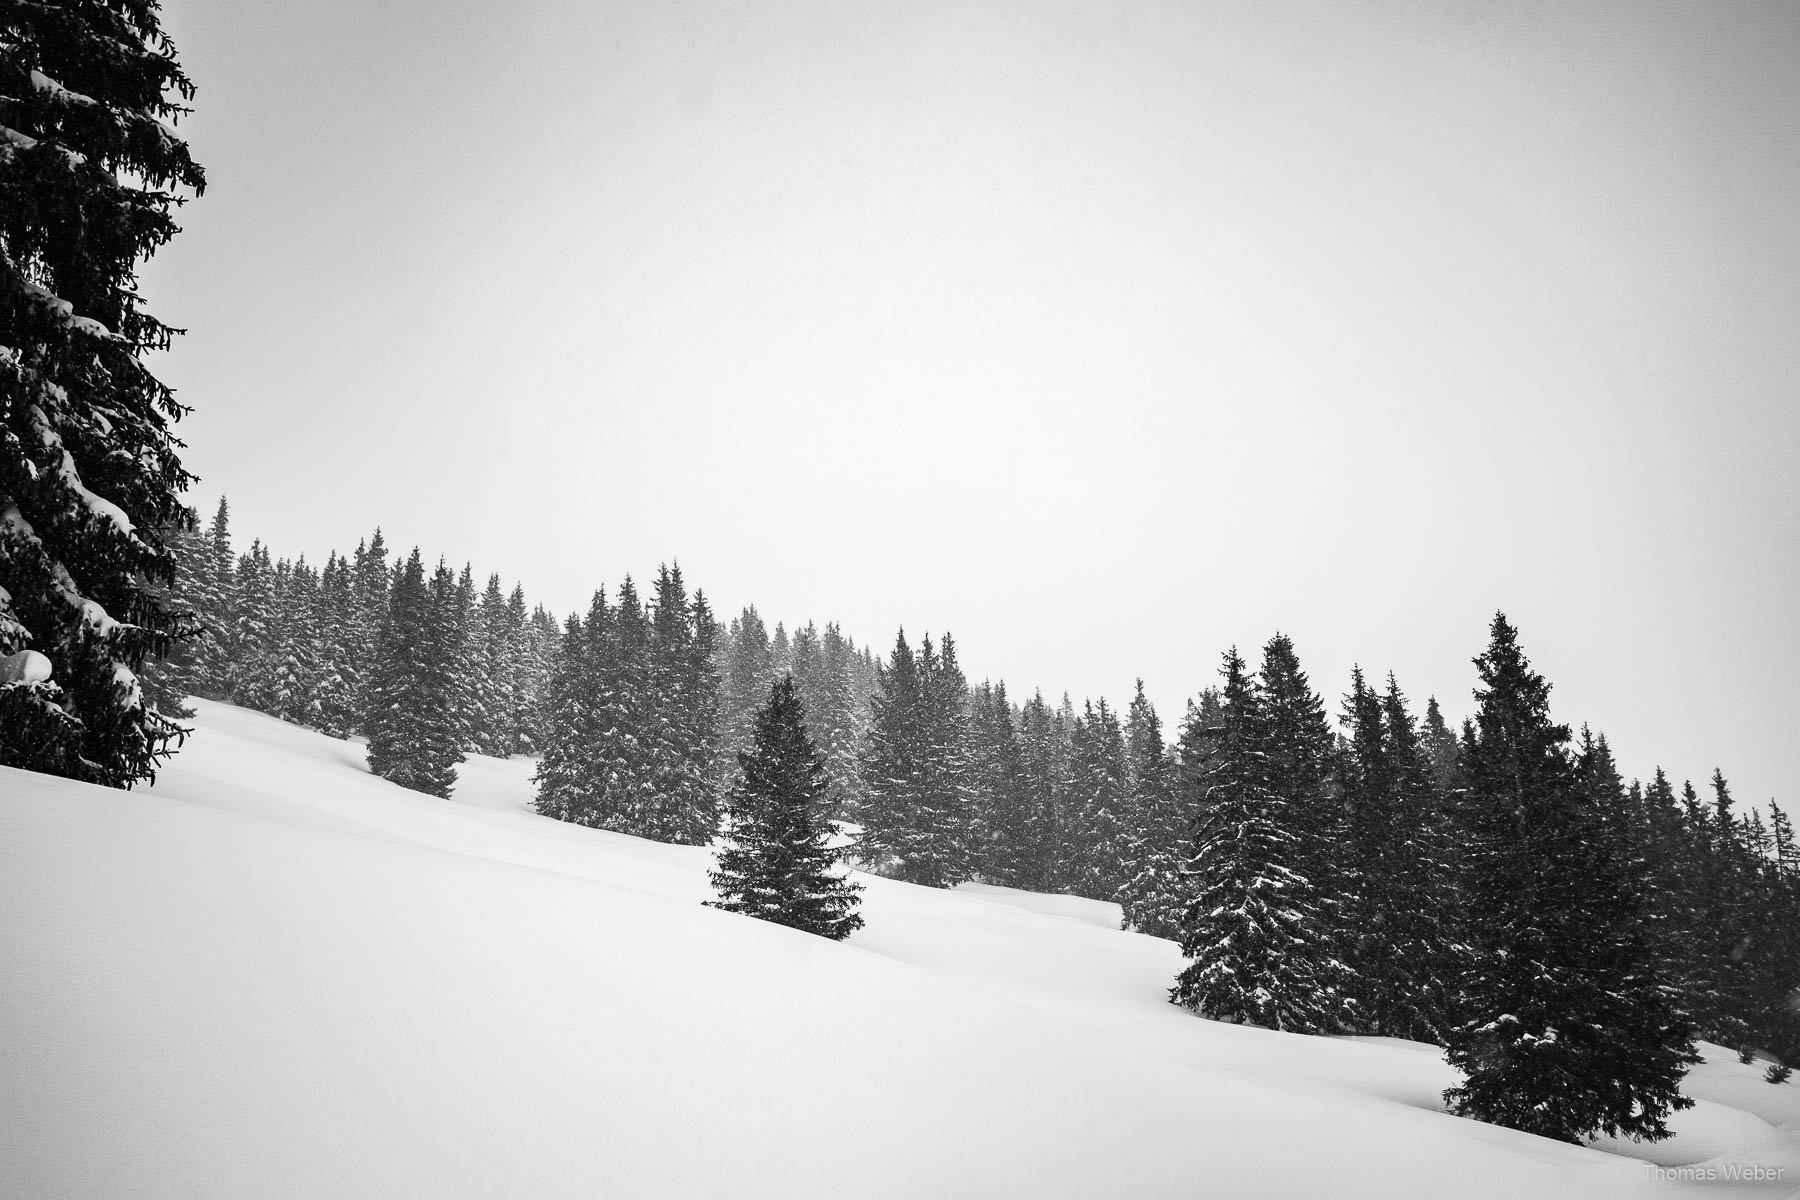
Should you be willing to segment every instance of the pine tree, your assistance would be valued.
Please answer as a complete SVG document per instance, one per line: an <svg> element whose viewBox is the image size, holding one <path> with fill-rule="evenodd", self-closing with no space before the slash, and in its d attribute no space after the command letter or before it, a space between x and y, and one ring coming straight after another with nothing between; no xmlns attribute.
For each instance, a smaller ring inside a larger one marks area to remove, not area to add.
<svg viewBox="0 0 1800 1200"><path fill-rule="evenodd" d="M1074 726L1071 743L1073 818L1070 841L1074 875L1064 882L1077 895L1111 901L1131 876L1128 860L1131 827L1128 814L1129 784L1124 735L1116 714L1103 698L1096 704L1088 701Z"/></svg>
<svg viewBox="0 0 1800 1200"><path fill-rule="evenodd" d="M1505 616L1496 614L1487 651L1475 660L1483 686L1475 693L1478 709L1465 751L1474 838L1466 880L1473 954L1461 980L1462 1017L1449 1032L1447 1058L1466 1078L1445 1093L1452 1112L1575 1144L1597 1132L1654 1140L1666 1137L1669 1113L1692 1104L1678 1089L1692 1046L1691 1025L1657 968L1630 870L1612 839L1609 819L1584 793L1566 750L1570 731L1549 718L1547 682L1531 669Z"/></svg>
<svg viewBox="0 0 1800 1200"><path fill-rule="evenodd" d="M1347 1002L1345 972L1319 938L1316 899L1311 881L1295 866L1313 857L1289 818L1289 803L1275 781L1290 782L1294 771L1292 731L1275 728L1262 688L1251 678L1235 648L1225 654L1218 731L1209 734L1204 803L1184 870L1189 896L1182 913L1180 945L1189 962L1170 991L1171 1000L1212 1019L1297 1032L1334 1032L1344 1028Z"/></svg>
<svg viewBox="0 0 1800 1200"><path fill-rule="evenodd" d="M917 661L902 628L885 668L879 672L861 774L869 791L861 812L862 823L856 853L869 870L893 870L907 849L916 818L924 767L923 690Z"/></svg>
<svg viewBox="0 0 1800 1200"><path fill-rule="evenodd" d="M1435 696L1429 696L1427 702L1426 714L1419 734L1421 754L1426 764L1434 786L1440 794L1447 796L1458 790L1460 753L1457 738L1448 727Z"/></svg>
<svg viewBox="0 0 1800 1200"><path fill-rule="evenodd" d="M1139 679L1127 717L1127 747L1133 797L1129 809L1133 816L1128 855L1130 878L1119 891L1123 927L1158 937L1178 938L1184 900L1180 875L1182 847L1187 838L1189 822L1183 808L1175 763L1163 738L1161 722Z"/></svg>
<svg viewBox="0 0 1800 1200"><path fill-rule="evenodd" d="M428 585L417 547L395 577L371 675L365 725L368 735L368 759L371 772L404 787L447 798L455 784L455 767L462 759L463 735L453 674L456 664L459 605L455 577L441 560Z"/></svg>
<svg viewBox="0 0 1800 1200"><path fill-rule="evenodd" d="M950 887L973 876L973 849L982 839L970 745L967 681L958 663L953 637L946 631L935 654L929 636L922 639L919 666L922 710L920 728L923 737L918 767L919 792L915 798L912 824L901 852L902 878L934 887Z"/></svg>
<svg viewBox="0 0 1800 1200"><path fill-rule="evenodd" d="M592 804L604 785L593 751L598 739L596 725L601 715L601 658L609 642L610 612L603 590L595 590L586 621L571 614L552 658L540 704L541 759L533 777L538 790L535 805L539 814L572 823L593 825Z"/></svg>
<svg viewBox="0 0 1800 1200"><path fill-rule="evenodd" d="M765 626L754 606L746 606L734 623L728 655L721 674L722 680L718 777L722 785L728 783L737 768L736 752L749 747L754 725L754 717L773 679L770 646Z"/></svg>
<svg viewBox="0 0 1800 1200"><path fill-rule="evenodd" d="M1063 735L1055 713L1038 690L1020 711L1019 728L1021 796L1016 811L994 832L1014 870L1014 886L1050 894L1060 889L1065 875L1063 830L1069 790L1068 758Z"/></svg>
<svg viewBox="0 0 1800 1200"><path fill-rule="evenodd" d="M191 657L195 694L211 699L223 699L229 692L230 633L236 614L235 557L231 544L229 503L222 495L202 546L203 558L195 567L196 584L188 590L204 633L188 644L187 652Z"/></svg>
<svg viewBox="0 0 1800 1200"><path fill-rule="evenodd" d="M79 5L9 5L0 53L0 341L0 507L0 763L120 788L150 779L182 729L145 699L134 672L196 629L155 595L172 580L173 556L162 535L194 525L180 494L194 478L182 467L171 425L185 411L141 361L145 352L167 348L175 332L144 310L136 290L137 267L177 232L171 209L204 189L205 175L170 127L194 93L151 3L96 0Z"/></svg>
<svg viewBox="0 0 1800 1200"><path fill-rule="evenodd" d="M274 707L275 662L273 658L277 619L277 571L267 546L254 539L249 551L239 557L233 578L237 596L236 619L230 638L230 669L228 699L233 703L267 712Z"/></svg>
<svg viewBox="0 0 1800 1200"><path fill-rule="evenodd" d="M274 598L275 616L269 661L273 667L272 692L269 696L269 714L289 723L311 727L319 724L321 712L316 689L322 667L321 620L318 577L302 557L296 564L283 563L278 578L281 584Z"/></svg>
<svg viewBox="0 0 1800 1200"><path fill-rule="evenodd" d="M971 694L970 741L980 815L980 844L972 865L975 872L993 884L1020 888L1026 884L1031 830L1032 811L1025 773L1023 752L1004 682L993 684L985 682Z"/></svg>
<svg viewBox="0 0 1800 1200"><path fill-rule="evenodd" d="M785 676L773 685L768 701L756 714L751 749L739 753L739 771L728 796L728 839L709 878L719 898L710 905L840 941L864 922L857 910L860 887L838 874L839 856L829 843L833 831L825 807L825 767L805 727L804 710L791 676Z"/></svg>
<svg viewBox="0 0 1800 1200"><path fill-rule="evenodd" d="M637 766L644 777L645 818L630 831L655 840L685 844L706 844L716 835L717 819L712 768L716 750L716 678L712 674L710 638L714 621L701 596L691 606L679 567L661 567L655 587L643 741Z"/></svg>
<svg viewBox="0 0 1800 1200"><path fill-rule="evenodd" d="M344 618L354 608L350 562L334 551L329 555L327 565L320 578L316 610L310 617L319 645L320 657L313 689L315 699L318 729L332 737L348 738L360 727L357 699L347 672L347 663L354 652L351 628Z"/></svg>
<svg viewBox="0 0 1800 1200"><path fill-rule="evenodd" d="M815 623L810 621L803 627L797 628L792 638L790 671L807 717L809 736L822 753L827 743L828 726L826 685L822 643Z"/></svg>
<svg viewBox="0 0 1800 1200"><path fill-rule="evenodd" d="M818 743L827 763L828 793L833 811L843 819L855 821L865 795L860 772L860 751L867 726L867 712L858 683L859 663L852 644L835 624L827 623L821 642L822 664L821 708L816 717L824 729Z"/></svg>
<svg viewBox="0 0 1800 1200"><path fill-rule="evenodd" d="M381 530L376 528L369 539L359 544L351 562L351 587L354 603L346 621L345 658L340 666L350 697L349 706L353 712L367 713L370 696L371 682L382 624L386 619L392 575L387 558L387 547Z"/></svg>
<svg viewBox="0 0 1800 1200"><path fill-rule="evenodd" d="M1451 1017L1449 991L1461 967L1456 918L1458 904L1450 869L1450 836L1432 779L1432 772L1398 683L1390 673L1385 694L1378 694L1355 667L1341 720L1351 731L1339 768L1347 833L1343 849L1352 869L1338 871L1339 879L1354 880L1355 890L1344 897L1354 937L1349 946L1358 1002L1357 1029L1362 1033L1439 1041Z"/></svg>

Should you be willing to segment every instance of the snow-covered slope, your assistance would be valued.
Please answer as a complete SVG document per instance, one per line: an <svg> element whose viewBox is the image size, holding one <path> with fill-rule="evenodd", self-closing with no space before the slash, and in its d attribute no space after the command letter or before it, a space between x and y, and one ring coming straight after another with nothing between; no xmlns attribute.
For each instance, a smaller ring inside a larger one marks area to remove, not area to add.
<svg viewBox="0 0 1800 1200"><path fill-rule="evenodd" d="M1112 906L970 885L950 894L867 878L866 929L839 945L702 907L708 853L556 824L530 814L529 762L470 761L453 802L411 794L365 774L360 749L227 706L200 704L197 734L154 788L126 794L0 769L0 1194L8 1197L1315 1196L1572 1197L1704 1194L1787 1196L1800 1189L1800 1082L1772 1088L1720 1050L1691 1079L1701 1105L1677 1119L1681 1135L1657 1147L1574 1148L1444 1116L1436 1099L1451 1077L1432 1048L1389 1041L1304 1038L1201 1021L1163 1001L1180 957L1171 943L1118 932ZM1695 1185L1651 1178L1647 1163L1781 1170L1780 1182Z"/></svg>

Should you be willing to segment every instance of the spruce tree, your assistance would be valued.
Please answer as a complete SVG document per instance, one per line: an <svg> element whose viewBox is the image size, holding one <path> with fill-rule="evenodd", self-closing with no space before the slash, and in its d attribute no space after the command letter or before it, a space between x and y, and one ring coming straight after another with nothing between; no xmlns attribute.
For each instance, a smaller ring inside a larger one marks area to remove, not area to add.
<svg viewBox="0 0 1800 1200"><path fill-rule="evenodd" d="M935 887L950 887L973 876L973 848L982 840L970 743L967 681L958 663L953 636L946 632L935 654L929 636L922 639L919 663L922 737L912 818L901 853L903 879Z"/></svg>
<svg viewBox="0 0 1800 1200"><path fill-rule="evenodd" d="M972 693L970 731L977 800L980 807L980 843L972 865L975 872L992 884L1014 887L1026 886L1032 812L1017 724L1003 683L984 683Z"/></svg>
<svg viewBox="0 0 1800 1200"><path fill-rule="evenodd" d="M1133 795L1129 810L1132 815L1127 864L1130 876L1119 892L1123 928L1170 939L1178 937L1184 897L1180 884L1181 851L1188 832L1188 819L1181 802L1176 764L1163 740L1162 725L1139 680L1126 720L1129 774Z"/></svg>
<svg viewBox="0 0 1800 1200"><path fill-rule="evenodd" d="M372 670L364 725L368 735L368 759L371 772L413 790L448 798L456 780L455 765L462 760L463 736L453 674L456 665L458 605L455 577L441 561L428 585L417 547L396 575Z"/></svg>
<svg viewBox="0 0 1800 1200"><path fill-rule="evenodd" d="M1465 881L1472 952L1460 984L1461 1018L1449 1031L1447 1058L1465 1077L1444 1095L1454 1113L1576 1144L1599 1132L1653 1140L1668 1136L1668 1114L1693 1103L1678 1090L1692 1047L1692 1027L1658 968L1629 864L1614 842L1610 818L1585 794L1567 752L1569 729L1550 720L1547 681L1531 669L1505 616L1496 614L1487 650L1475 660L1483 686L1475 692L1478 709L1464 749L1473 840Z"/></svg>
<svg viewBox="0 0 1800 1200"><path fill-rule="evenodd" d="M1073 893L1094 899L1112 900L1131 875L1129 864L1131 825L1129 812L1130 792L1124 735L1116 714L1103 698L1097 703L1085 702L1082 716L1076 719L1071 742L1073 825L1070 834L1073 874L1065 883Z"/></svg>
<svg viewBox="0 0 1800 1200"><path fill-rule="evenodd" d="M857 840L857 854L868 869L878 871L895 869L909 845L922 787L925 730L923 726L924 697L917 660L901 628L886 667L879 671L861 773L868 793L861 811L861 831Z"/></svg>
<svg viewBox="0 0 1800 1200"><path fill-rule="evenodd" d="M151 2L93 0L89 3L10 5L0 40L0 347L0 504L0 763L116 787L151 779L181 728L145 698L135 673L197 627L156 595L171 582L175 561L163 536L195 522L179 495L194 478L183 467L171 426L185 411L141 361L147 351L166 349L176 332L145 312L136 289L137 268L177 232L171 210L205 188L204 174L171 128L194 93Z"/></svg>
<svg viewBox="0 0 1800 1200"><path fill-rule="evenodd" d="M197 586L190 590L203 632L185 648L191 657L195 694L211 699L222 699L228 694L230 645L229 632L233 626L236 609L235 566L236 558L231 545L229 503L222 495L206 534L203 562L196 567Z"/></svg>
<svg viewBox="0 0 1800 1200"><path fill-rule="evenodd" d="M353 606L351 568L348 560L334 551L329 555L327 565L321 575L313 623L320 650L320 659L314 689L318 728L332 737L347 738L359 728L357 698L350 681L348 662L354 652L351 628L346 618Z"/></svg>
<svg viewBox="0 0 1800 1200"><path fill-rule="evenodd" d="M1450 992L1460 967L1456 897L1448 852L1451 838L1427 759L1398 683L1390 673L1385 694L1375 692L1356 667L1341 719L1350 732L1339 770L1347 832L1341 852L1353 868L1337 873L1356 887L1343 898L1353 934L1348 947L1358 1003L1356 1028L1364 1033L1438 1042L1450 1020Z"/></svg>
<svg viewBox="0 0 1800 1200"><path fill-rule="evenodd" d="M756 712L766 695L772 679L771 653L766 628L754 606L746 606L734 623L726 660L721 673L720 729L718 775L721 785L727 784L737 768L736 752L749 746Z"/></svg>
<svg viewBox="0 0 1800 1200"><path fill-rule="evenodd" d="M828 623L822 636L821 649L823 681L820 688L822 711L814 717L824 728L818 744L826 759L829 784L828 792L834 812L842 819L856 821L864 795L860 770L860 752L867 725L867 711L857 679L860 665L851 642L834 623Z"/></svg>
<svg viewBox="0 0 1800 1200"><path fill-rule="evenodd" d="M806 730L803 706L791 676L784 676L773 685L767 702L755 715L751 748L739 753L739 770L727 799L728 839L709 878L719 898L708 904L839 941L864 924L857 910L860 887L839 874L839 854L830 845L833 829L825 806L825 766Z"/></svg>
<svg viewBox="0 0 1800 1200"><path fill-rule="evenodd" d="M1212 1019L1297 1032L1337 1032L1345 1027L1348 1002L1346 972L1320 937L1316 892L1299 866L1315 858L1289 814L1289 801L1275 784L1293 775L1292 731L1275 728L1263 692L1234 648L1224 656L1218 729L1209 735L1204 803L1184 869L1189 897L1182 911L1179 945L1189 962L1170 991L1170 1000Z"/></svg>
<svg viewBox="0 0 1800 1200"><path fill-rule="evenodd" d="M604 786L595 766L593 748L598 738L595 724L601 714L599 659L608 640L610 613L603 590L595 590L586 621L571 614L554 651L541 698L540 739L542 755L533 777L538 790L535 805L541 815L578 824L596 824L590 816L594 798Z"/></svg>
<svg viewBox="0 0 1800 1200"><path fill-rule="evenodd" d="M1001 840L1007 860L1013 864L1014 886L1046 893L1058 891L1068 873L1065 862L1063 829L1069 800L1068 761L1057 717L1039 690L1021 709L1019 721L1020 770L1021 794L1017 809L995 834Z"/></svg>

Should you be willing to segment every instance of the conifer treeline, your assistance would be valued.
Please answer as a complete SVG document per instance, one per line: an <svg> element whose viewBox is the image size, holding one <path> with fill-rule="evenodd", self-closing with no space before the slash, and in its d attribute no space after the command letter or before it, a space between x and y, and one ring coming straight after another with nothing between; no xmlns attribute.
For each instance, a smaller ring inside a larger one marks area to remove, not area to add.
<svg viewBox="0 0 1800 1200"><path fill-rule="evenodd" d="M1540 825L1581 831L1578 854L1566 837L1501 853L1500 836L1519 821L1491 764L1516 762L1519 750L1493 741L1525 718L1480 715L1453 734L1433 697L1419 720L1391 674L1379 688L1355 670L1334 726L1287 637L1270 639L1259 672L1228 654L1222 681L1190 701L1171 747L1140 682L1122 717L1106 700L1013 703L1002 681L967 685L951 635L910 644L903 630L884 662L831 626L769 631L753 606L722 627L675 567L661 569L647 601L629 579L562 625L493 578L478 595L469 570L426 569L418 554L391 566L379 534L319 569L272 558L260 543L234 557L223 502L209 532L178 540L182 593L215 636L190 644L158 686L248 705L335 734L368 733L372 766L412 788L445 794L462 752L539 754L539 810L559 818L683 844L708 842L771 684L789 676L825 770L826 809L860 828L854 851L868 868L940 888L969 880L1118 901L1127 927L1180 941L1191 960L1174 997L1212 1015L1299 1030L1342 1030L1452 1043L1467 1032L1470 971L1507 956L1484 938L1506 896L1549 888L1570 911L1611 914L1623 958L1654 969L1632 986L1666 986L1699 1036L1800 1059L1800 1020L1789 1001L1800 981L1800 849L1784 812L1740 812L1717 771L1707 800L1656 771L1649 785L1623 783L1604 735L1571 736L1531 705ZM1610 879L1606 896L1581 895L1576 879ZM1514 691L1537 678L1512 667Z"/></svg>
<svg viewBox="0 0 1800 1200"><path fill-rule="evenodd" d="M169 532L177 564L172 596L206 631L146 671L145 688L160 711L180 716L187 694L239 704L338 737L367 735L371 770L415 790L448 796L462 755L541 754L539 807L550 816L668 841L704 842L715 830L717 798L736 769L736 752L750 744L754 717L776 679L791 674L806 709L808 730L826 757L832 811L853 810L860 792L859 756L876 662L834 624L768 632L753 605L721 628L699 592L690 599L678 567L664 567L647 602L627 577L611 603L598 591L587 614L562 623L492 575L478 592L471 567L427 566L418 550L394 562L379 529L348 554L330 553L324 567L274 556L259 539L241 554L232 547L229 501L222 499L207 530Z"/></svg>
<svg viewBox="0 0 1800 1200"><path fill-rule="evenodd" d="M1570 1046L1584 1018L1631 1054L1687 1045L1693 1035L1794 1060L1800 1052L1800 848L1785 813L1737 813L1724 778L1715 771L1710 804L1686 784L1679 801L1659 768L1649 786L1623 783L1605 737L1549 724L1543 680L1530 673L1503 619L1482 669L1481 713L1453 734L1434 697L1419 720L1392 674L1377 688L1355 669L1334 729L1288 638L1271 638L1258 672L1228 653L1221 683L1191 701L1172 748L1140 684L1122 722L1105 700L1052 708L1040 694L1015 706L1000 682L966 689L952 638L910 646L903 633L879 671L863 765L860 854L866 865L914 882L945 886L971 879L1120 902L1126 927L1178 940L1191 961L1172 997L1211 1016L1300 1031L1378 1034L1461 1046L1472 1061L1493 1058L1493 1017L1469 997L1530 994L1532 983L1509 978L1495 964L1534 963L1564 983L1512 1045ZM1561 1137L1576 1129L1655 1134L1668 1108L1609 1107L1626 1088L1574 1118L1553 1103L1554 1119L1497 1110L1478 1094L1461 1098L1470 1112ZM1552 944L1512 944L1493 930L1556 928ZM1567 1065L1546 1054L1545 1078L1559 1078Z"/></svg>

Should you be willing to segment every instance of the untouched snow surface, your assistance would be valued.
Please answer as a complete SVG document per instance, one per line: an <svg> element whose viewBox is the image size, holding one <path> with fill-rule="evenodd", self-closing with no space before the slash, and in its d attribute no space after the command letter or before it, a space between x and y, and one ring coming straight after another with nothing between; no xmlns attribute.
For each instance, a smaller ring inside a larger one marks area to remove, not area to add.
<svg viewBox="0 0 1800 1200"><path fill-rule="evenodd" d="M1164 1002L1181 957L1170 942L1118 932L1113 905L971 885L949 893L864 877L867 928L840 945L703 907L709 853L563 825L530 814L529 761L470 760L454 802L424 797L368 776L360 748L227 706L200 703L196 734L153 788L125 794L0 768L0 1195L7 1197L1425 1197L1790 1196L1800 1190L1800 1081L1774 1087L1715 1047L1689 1080L1700 1105L1678 1118L1679 1136L1657 1146L1570 1147L1443 1115L1437 1096L1453 1079L1434 1048L1386 1040L1309 1038L1205 1022ZM1691 1168L1700 1181L1654 1177L1654 1166ZM1732 1181L1747 1166L1764 1181Z"/></svg>

